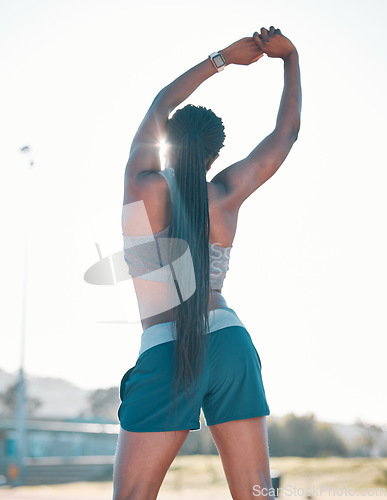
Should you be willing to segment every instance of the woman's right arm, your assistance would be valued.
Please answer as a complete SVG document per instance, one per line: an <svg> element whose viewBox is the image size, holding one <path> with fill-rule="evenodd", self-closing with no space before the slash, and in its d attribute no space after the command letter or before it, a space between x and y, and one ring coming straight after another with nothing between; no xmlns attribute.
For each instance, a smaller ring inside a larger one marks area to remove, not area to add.
<svg viewBox="0 0 387 500"><path fill-rule="evenodd" d="M283 36L280 31L271 27L268 32L265 28L261 28L261 34L255 33L254 39L261 50L270 57L282 58L284 62L284 86L275 128L244 160L240 161L221 171L211 182L218 186L223 194L230 210L237 210L247 198L276 172L287 156L297 138L300 126L301 100L301 93L300 74L297 50L290 40Z"/></svg>

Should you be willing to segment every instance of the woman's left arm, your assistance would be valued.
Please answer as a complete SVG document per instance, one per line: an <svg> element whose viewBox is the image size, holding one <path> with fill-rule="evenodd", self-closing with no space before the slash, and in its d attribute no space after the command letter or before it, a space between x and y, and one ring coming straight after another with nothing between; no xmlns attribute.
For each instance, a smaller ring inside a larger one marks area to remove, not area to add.
<svg viewBox="0 0 387 500"><path fill-rule="evenodd" d="M190 69L160 91L147 112L133 140L125 174L125 184L139 187L150 173L160 171L159 147L165 136L165 124L171 112L186 99L206 80L218 72L209 58ZM231 64L248 65L258 60L263 54L254 41L252 37L246 37L220 51L227 65Z"/></svg>

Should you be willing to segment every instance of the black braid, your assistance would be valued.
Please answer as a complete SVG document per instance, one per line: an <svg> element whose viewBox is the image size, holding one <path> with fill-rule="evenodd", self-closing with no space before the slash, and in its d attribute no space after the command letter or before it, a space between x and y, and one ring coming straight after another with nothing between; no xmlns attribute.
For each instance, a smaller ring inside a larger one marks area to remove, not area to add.
<svg viewBox="0 0 387 500"><path fill-rule="evenodd" d="M185 395L189 386L193 386L193 398L195 397L196 383L202 372L205 356L206 331L208 333L209 299L210 292L209 277L209 236L210 226L206 174L206 168L223 146L225 136L222 121L212 111L205 108L189 105L177 111L167 122L166 127L171 165L174 169L177 191L175 196L173 213L168 237L184 240L188 243L193 262L196 287L194 294L173 310L173 321L176 327L175 369L174 373L175 388L174 407L181 381L183 381Z"/></svg>

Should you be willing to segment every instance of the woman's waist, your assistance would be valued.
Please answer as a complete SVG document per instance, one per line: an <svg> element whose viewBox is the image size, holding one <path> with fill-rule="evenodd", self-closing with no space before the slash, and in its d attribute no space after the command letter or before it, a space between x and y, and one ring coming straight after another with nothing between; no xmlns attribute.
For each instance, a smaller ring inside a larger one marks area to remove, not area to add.
<svg viewBox="0 0 387 500"><path fill-rule="evenodd" d="M159 313L151 316L147 315L141 320L143 331L150 327L158 324L165 323L173 321L175 309L175 307L169 308L163 310ZM216 290L211 290L209 300L209 311L220 309L228 309L227 303L220 291ZM144 302L142 299L141 295L137 293L137 297L140 311L149 311L153 309L153 307L150 307L148 303L144 308ZM149 294L145 301L150 302ZM163 309L163 303L160 308Z"/></svg>
<svg viewBox="0 0 387 500"><path fill-rule="evenodd" d="M171 341L176 340L176 329L175 324L171 321L166 321L168 322L158 323L153 325L145 329L144 330L141 337L141 345L139 355L154 346ZM238 326L246 328L235 312L235 311L230 308L226 307L225 308L213 309L209 311L209 321L207 334L209 334L227 327Z"/></svg>

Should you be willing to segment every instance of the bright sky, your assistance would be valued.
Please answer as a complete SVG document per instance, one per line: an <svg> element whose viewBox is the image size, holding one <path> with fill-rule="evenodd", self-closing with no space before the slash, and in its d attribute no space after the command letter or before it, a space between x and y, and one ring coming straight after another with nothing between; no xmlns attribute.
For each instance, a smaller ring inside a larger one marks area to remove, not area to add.
<svg viewBox="0 0 387 500"><path fill-rule="evenodd" d="M387 424L385 395L386 379L386 195L385 127L386 119L386 38L381 25L387 13L385 0L320 0L236 1L138 2L127 0L1 1L0 6L0 127L1 139L0 208L2 216L0 368L13 372L19 369L24 247L29 224L28 294L25 369L29 374L65 378L88 389L118 385L124 372L136 363L141 332L134 292L129 281L114 287L91 286L83 281L84 272L98 259L97 242L104 256L121 250L121 217L124 170L132 137L153 97L165 85L211 53L265 26L280 27L298 48L302 73L303 109L300 137L280 171L254 194L241 209L238 229L231 255L231 266L223 291L227 301L248 328L262 360L264 381L272 415L313 412L320 420L352 423L358 418L383 425ZM282 86L282 61L263 58L252 67L230 67L201 86L188 102L211 107L224 121L228 140L212 174L247 155L274 127ZM19 151L24 144L32 147L30 156ZM103 322L129 320L132 324Z"/></svg>

